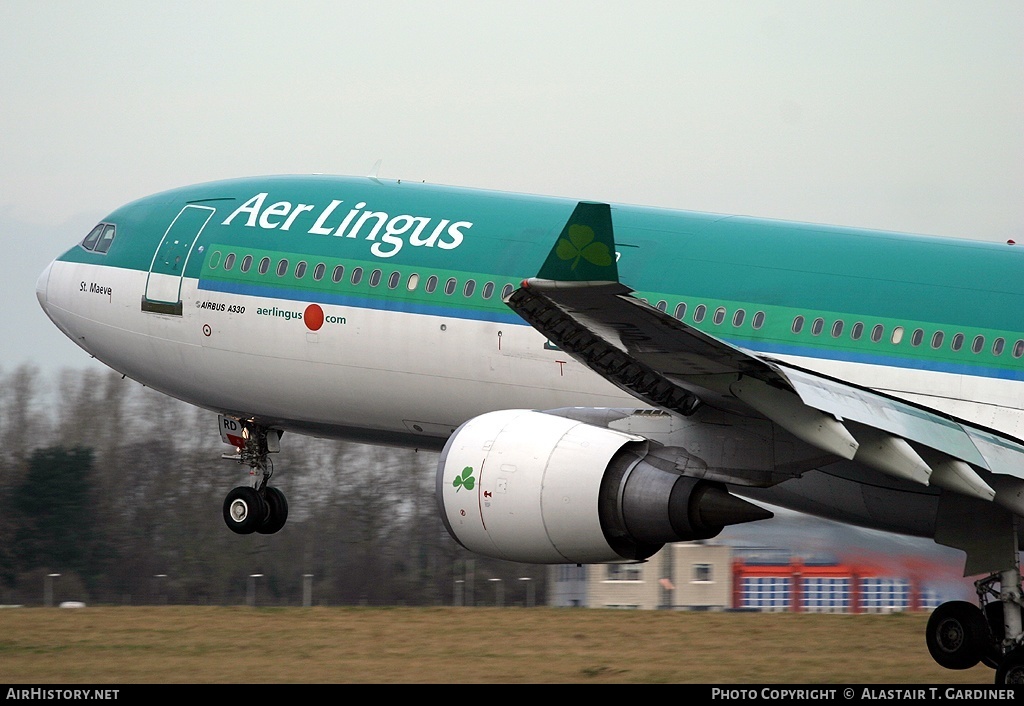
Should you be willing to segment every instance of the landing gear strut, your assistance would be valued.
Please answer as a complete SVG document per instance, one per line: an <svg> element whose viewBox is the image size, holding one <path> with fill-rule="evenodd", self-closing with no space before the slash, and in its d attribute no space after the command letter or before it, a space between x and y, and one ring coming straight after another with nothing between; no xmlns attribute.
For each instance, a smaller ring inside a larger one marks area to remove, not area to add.
<svg viewBox="0 0 1024 706"><path fill-rule="evenodd" d="M226 442L235 445L238 453L224 457L249 466L252 485L235 487L226 496L223 506L223 516L227 527L237 534L249 534L256 532L263 534L277 533L286 523L288 512L287 501L282 491L267 484L273 474L273 465L268 455L279 450L280 431L271 429L247 420L236 420L221 416L220 421L221 434Z"/></svg>

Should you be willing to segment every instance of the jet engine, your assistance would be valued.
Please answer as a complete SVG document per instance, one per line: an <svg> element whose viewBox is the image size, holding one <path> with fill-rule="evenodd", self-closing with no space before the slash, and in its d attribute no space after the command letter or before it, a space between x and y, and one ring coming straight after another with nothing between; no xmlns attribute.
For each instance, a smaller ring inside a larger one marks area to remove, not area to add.
<svg viewBox="0 0 1024 706"><path fill-rule="evenodd" d="M480 415L459 427L446 444L439 461L436 493L443 521L451 536L467 549L491 557L529 563L592 563L643 560L657 552L665 543L714 537L727 525L773 517L771 512L729 494L722 484L683 476L665 461L648 456L648 439L541 412L525 410L507 410Z"/></svg>

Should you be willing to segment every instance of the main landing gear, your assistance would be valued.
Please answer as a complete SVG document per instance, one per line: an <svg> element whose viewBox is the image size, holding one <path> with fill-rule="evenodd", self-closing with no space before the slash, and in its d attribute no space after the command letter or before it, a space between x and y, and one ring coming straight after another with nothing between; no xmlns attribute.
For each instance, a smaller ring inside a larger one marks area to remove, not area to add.
<svg viewBox="0 0 1024 706"><path fill-rule="evenodd" d="M926 630L926 643L932 657L941 666L951 669L969 669L980 662L996 670L995 684L1024 683L1024 631L1022 627L1022 603L1021 580L1019 567L993 574L976 582L980 607L966 601L954 601L941 604L931 615Z"/></svg>
<svg viewBox="0 0 1024 706"><path fill-rule="evenodd" d="M275 487L270 487L268 483L273 473L273 464L268 454L279 451L280 432L249 421L242 421L221 416L220 423L222 438L237 448L237 454L223 456L249 466L252 485L236 487L227 494L223 506L223 516L227 527L237 534L272 534L278 532L286 522L288 514L288 505L284 494Z"/></svg>

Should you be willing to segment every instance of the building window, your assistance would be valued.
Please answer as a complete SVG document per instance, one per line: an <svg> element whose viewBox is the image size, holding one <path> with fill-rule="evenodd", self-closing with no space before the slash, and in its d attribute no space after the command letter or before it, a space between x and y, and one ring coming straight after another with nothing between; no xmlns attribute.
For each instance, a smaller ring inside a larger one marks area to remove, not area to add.
<svg viewBox="0 0 1024 706"><path fill-rule="evenodd" d="M713 565L709 563L696 563L692 565L692 582L713 582Z"/></svg>
<svg viewBox="0 0 1024 706"><path fill-rule="evenodd" d="M742 596L741 600L743 608L774 612L780 612L789 610L791 587L791 578L778 576L780 577L744 577L741 586Z"/></svg>
<svg viewBox="0 0 1024 706"><path fill-rule="evenodd" d="M850 577L805 577L802 582L802 591L801 604L804 612L813 613L845 613L850 612Z"/></svg>
<svg viewBox="0 0 1024 706"><path fill-rule="evenodd" d="M909 581L905 579L879 578L863 578L861 582L861 609L865 612L873 613L886 612L901 612L909 609L909 598L910 590Z"/></svg>
<svg viewBox="0 0 1024 706"><path fill-rule="evenodd" d="M607 564L607 581L641 581L641 566L638 564Z"/></svg>

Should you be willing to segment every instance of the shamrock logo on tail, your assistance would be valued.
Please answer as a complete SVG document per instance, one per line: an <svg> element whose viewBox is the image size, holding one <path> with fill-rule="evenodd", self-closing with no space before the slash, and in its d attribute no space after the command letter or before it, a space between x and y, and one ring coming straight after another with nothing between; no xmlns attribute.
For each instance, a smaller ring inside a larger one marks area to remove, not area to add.
<svg viewBox="0 0 1024 706"><path fill-rule="evenodd" d="M466 466L461 475L457 476L453 481L453 485L456 489L457 492L463 488L472 491L475 485L475 480L472 475L473 471L472 467Z"/></svg>
<svg viewBox="0 0 1024 706"><path fill-rule="evenodd" d="M557 244L556 255L563 260L574 260L570 269L575 270L581 258L594 265L603 267L612 264L613 258L606 244L601 242L594 242L595 236L593 229L584 225L571 225L568 230L568 240L560 239Z"/></svg>

